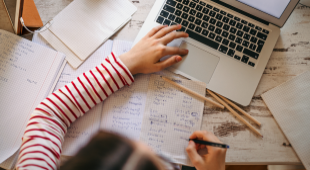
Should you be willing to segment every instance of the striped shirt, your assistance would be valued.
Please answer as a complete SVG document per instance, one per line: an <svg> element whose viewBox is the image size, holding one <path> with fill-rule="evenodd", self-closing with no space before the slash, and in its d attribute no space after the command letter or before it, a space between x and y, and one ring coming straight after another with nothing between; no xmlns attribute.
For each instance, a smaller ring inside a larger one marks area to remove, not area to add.
<svg viewBox="0 0 310 170"><path fill-rule="evenodd" d="M134 80L130 72L120 59L115 57L115 56L112 52L100 65L84 73L70 83L51 94L39 104L31 115L23 136L17 165L16 166L17 169L57 169L59 162L65 135L69 126L77 119L82 116L93 107L104 100L110 95L125 85L130 85Z"/></svg>

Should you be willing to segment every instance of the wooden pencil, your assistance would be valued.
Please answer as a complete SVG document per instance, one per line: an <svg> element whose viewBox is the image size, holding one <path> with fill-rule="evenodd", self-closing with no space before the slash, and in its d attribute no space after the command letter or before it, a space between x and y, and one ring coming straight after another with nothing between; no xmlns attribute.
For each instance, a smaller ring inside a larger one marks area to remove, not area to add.
<svg viewBox="0 0 310 170"><path fill-rule="evenodd" d="M227 103L239 111L243 114L248 118L258 125L259 126L261 126L261 123L250 115L235 104L226 98L218 94L219 98L220 97Z"/></svg>
<svg viewBox="0 0 310 170"><path fill-rule="evenodd" d="M226 103L222 100L215 94L211 91L207 89L207 90L217 101L223 105L236 117L255 133L260 136L263 137L261 133L257 130L249 123L244 119L234 110Z"/></svg>
<svg viewBox="0 0 310 170"><path fill-rule="evenodd" d="M172 81L164 77L162 77L165 81L175 86L176 86L185 91L203 100L213 104L216 106L221 108L224 109L224 106L216 102L201 95L187 88Z"/></svg>

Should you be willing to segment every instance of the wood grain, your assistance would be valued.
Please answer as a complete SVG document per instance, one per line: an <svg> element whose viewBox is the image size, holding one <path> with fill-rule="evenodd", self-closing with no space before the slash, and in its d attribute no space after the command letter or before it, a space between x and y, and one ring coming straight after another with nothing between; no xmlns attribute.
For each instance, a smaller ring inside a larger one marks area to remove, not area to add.
<svg viewBox="0 0 310 170"><path fill-rule="evenodd" d="M260 96L263 93L300 74L305 71L310 69L310 8L298 5L287 22L281 30L281 34L276 45L253 98L250 105L246 107L238 106L262 123L260 130L264 136L263 140L250 132L242 123L238 121L230 114L228 110L222 110L209 104L205 105L202 127L203 130L208 130L214 132L223 142L228 144L232 147L227 153L226 160L228 164L300 164L300 161ZM131 0L139 10L133 15L132 20L112 38L119 39L133 41L138 33L155 1L156 0ZM69 4L72 0L34 0L44 24L50 20Z"/></svg>
<svg viewBox="0 0 310 170"><path fill-rule="evenodd" d="M2 0L0 0L0 29L1 29L14 33L14 28L13 30L12 24L10 20L9 15L4 4L4 1Z"/></svg>

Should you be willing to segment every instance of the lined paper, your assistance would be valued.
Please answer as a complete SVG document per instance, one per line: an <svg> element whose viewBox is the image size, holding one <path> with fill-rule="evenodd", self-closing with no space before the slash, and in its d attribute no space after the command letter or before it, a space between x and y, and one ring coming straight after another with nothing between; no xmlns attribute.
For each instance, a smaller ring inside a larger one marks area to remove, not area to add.
<svg viewBox="0 0 310 170"><path fill-rule="evenodd" d="M147 95L147 99L146 104L141 131L140 140L144 142L149 146L157 153L167 155L177 163L187 165L191 165L185 149L187 146L189 137L195 130L200 130L203 113L204 102L193 96L164 81L159 75L152 75L150 78ZM172 78L172 81L191 89L200 94L205 95L205 90L206 84L201 82L194 82L189 80Z"/></svg>
<svg viewBox="0 0 310 170"><path fill-rule="evenodd" d="M66 45L73 53L77 55L79 59L84 60L89 56L105 41L112 35L123 25L130 20L132 14L137 10L135 6L127 0L75 0L70 4L63 10L53 19L53 23L49 29L52 33Z"/></svg>
<svg viewBox="0 0 310 170"><path fill-rule="evenodd" d="M38 104L47 96L61 66L65 57L62 53L56 52L52 50L34 43L10 33L0 30L0 95L0 113L1 117L0 122L0 136L2 136L0 143L0 162L2 162L14 154L19 148L22 142L22 136L30 115Z"/></svg>
<svg viewBox="0 0 310 170"><path fill-rule="evenodd" d="M304 166L307 170L310 170L310 130L309 132L310 126L309 122L310 118L310 70L304 73L283 84L282 84L267 92L262 95L264 101L270 110L272 114L286 136L302 162Z"/></svg>

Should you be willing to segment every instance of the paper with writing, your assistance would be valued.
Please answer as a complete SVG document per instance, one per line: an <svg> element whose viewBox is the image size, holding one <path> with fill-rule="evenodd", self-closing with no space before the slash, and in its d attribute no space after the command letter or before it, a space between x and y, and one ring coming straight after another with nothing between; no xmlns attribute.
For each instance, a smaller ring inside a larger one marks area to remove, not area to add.
<svg viewBox="0 0 310 170"><path fill-rule="evenodd" d="M133 140L139 140L141 128L142 121L145 105L147 89L148 85L149 75L135 75L135 81L132 85L128 87L124 87L110 96L104 102L102 113L101 123L100 128L106 130L120 134L125 136Z"/></svg>
<svg viewBox="0 0 310 170"><path fill-rule="evenodd" d="M120 28L124 23L128 22L132 15L137 9L132 3L127 0L76 0L71 3L63 10L53 19L53 23L49 29L56 37L60 40L75 54L82 60L84 60L88 57L104 42Z"/></svg>
<svg viewBox="0 0 310 170"><path fill-rule="evenodd" d="M2 162L14 154L19 148L22 142L22 136L30 115L38 104L47 96L62 64L65 56L63 54L34 43L10 33L0 30L0 95L0 113L1 117L0 122L0 136L2 137L0 141L0 162Z"/></svg>
<svg viewBox="0 0 310 170"><path fill-rule="evenodd" d="M144 142L153 149L156 153L160 153L168 156L175 160L175 163L189 165L191 164L187 156L185 149L188 144L188 138L195 130L200 130L203 112L204 102L166 82L158 75L152 75L150 78L147 95L147 99L141 129L140 140ZM186 87L191 89L200 94L205 95L205 90L206 84L183 79L177 79L173 78L172 80Z"/></svg>

